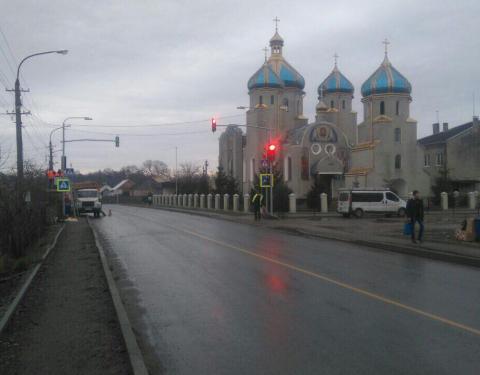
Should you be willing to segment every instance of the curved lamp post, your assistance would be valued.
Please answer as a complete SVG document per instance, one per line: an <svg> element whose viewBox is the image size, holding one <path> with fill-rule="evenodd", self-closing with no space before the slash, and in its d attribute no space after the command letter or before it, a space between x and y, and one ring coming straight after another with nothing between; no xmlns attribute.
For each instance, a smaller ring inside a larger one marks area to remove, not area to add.
<svg viewBox="0 0 480 375"><path fill-rule="evenodd" d="M61 168L64 172L67 166L66 164L65 147L65 127L69 127L71 125L66 125L66 121L68 120L75 119L81 119L91 121L92 119L91 117L85 116L71 116L73 117L69 117L65 118L62 124L62 155Z"/></svg>
<svg viewBox="0 0 480 375"><path fill-rule="evenodd" d="M55 51L49 51L32 54L25 57L18 65L16 78L15 85L15 104L16 126L17 159L17 175L18 183L21 184L24 175L23 170L23 143L22 136L21 105L22 107L21 98L21 93L19 80L20 70L23 63L27 60L36 56L51 54L55 53L64 55L68 53L68 50L57 50Z"/></svg>

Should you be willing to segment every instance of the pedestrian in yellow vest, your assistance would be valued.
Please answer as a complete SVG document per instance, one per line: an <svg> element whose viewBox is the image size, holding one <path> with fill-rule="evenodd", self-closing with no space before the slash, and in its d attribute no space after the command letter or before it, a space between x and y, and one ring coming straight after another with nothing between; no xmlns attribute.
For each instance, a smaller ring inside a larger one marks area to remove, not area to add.
<svg viewBox="0 0 480 375"><path fill-rule="evenodd" d="M261 218L261 207L263 200L263 196L262 194L255 191L255 193L252 199L252 202L254 210L254 215L255 221L260 220Z"/></svg>

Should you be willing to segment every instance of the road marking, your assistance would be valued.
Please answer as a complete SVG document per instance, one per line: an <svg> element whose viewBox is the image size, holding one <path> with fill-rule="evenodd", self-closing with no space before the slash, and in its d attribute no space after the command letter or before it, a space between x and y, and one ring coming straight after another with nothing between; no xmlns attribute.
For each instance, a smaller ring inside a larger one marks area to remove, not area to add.
<svg viewBox="0 0 480 375"><path fill-rule="evenodd" d="M417 314L445 324L453 327L467 331L476 335L480 336L480 330L422 310L385 297L334 279L315 272L310 271L303 268L256 253L252 251L211 238L189 230L176 228L170 226L162 223L162 224L170 227L175 230L181 231L197 237L240 252L290 269L335 285L354 292L385 303Z"/></svg>
<svg viewBox="0 0 480 375"><path fill-rule="evenodd" d="M271 258L237 246L185 229L178 228L163 222L161 223L151 219L148 219L143 216L127 213L130 215L168 227L175 231L189 234L202 239L245 254L254 257L279 265L326 282L368 297L416 314L471 333L480 337L480 329L474 328L422 310L366 290L354 286L344 282L339 281L329 277L279 260Z"/></svg>

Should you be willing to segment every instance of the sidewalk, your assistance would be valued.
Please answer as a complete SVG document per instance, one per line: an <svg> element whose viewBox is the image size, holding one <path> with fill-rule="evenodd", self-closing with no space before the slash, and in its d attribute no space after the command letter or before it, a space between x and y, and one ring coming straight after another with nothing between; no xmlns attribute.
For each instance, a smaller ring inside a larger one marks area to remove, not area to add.
<svg viewBox="0 0 480 375"><path fill-rule="evenodd" d="M345 218L334 212L324 214L303 212L275 220L263 220L257 223L253 219L253 214L235 213L231 211L215 210L186 209L173 207L151 206L155 208L188 213L248 224L261 226L296 234L336 240L356 243L362 245L387 250L476 266L480 266L480 242L465 242L457 241L454 237L454 232L465 217L473 215L473 211L459 211L454 214L450 211L446 213L438 212L427 213L425 219L425 229L424 242L420 245L412 244L409 237L403 235L404 218L393 217L387 218L381 215L371 216L366 215L363 219Z"/></svg>
<svg viewBox="0 0 480 375"><path fill-rule="evenodd" d="M57 245L38 274L5 330L0 337L0 374L131 374L128 356L97 250L93 235L85 219L75 222L69 222L60 237Z"/></svg>

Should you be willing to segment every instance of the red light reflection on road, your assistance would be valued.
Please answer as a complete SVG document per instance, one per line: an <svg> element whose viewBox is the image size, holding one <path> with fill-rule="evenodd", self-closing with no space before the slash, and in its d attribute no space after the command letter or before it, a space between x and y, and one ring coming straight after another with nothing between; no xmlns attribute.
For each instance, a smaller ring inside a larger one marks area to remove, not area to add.
<svg viewBox="0 0 480 375"><path fill-rule="evenodd" d="M272 275L267 275L266 280L266 284L269 289L270 290L274 292L284 294L287 288L287 287L286 283L282 280L282 278L277 275L270 274Z"/></svg>

